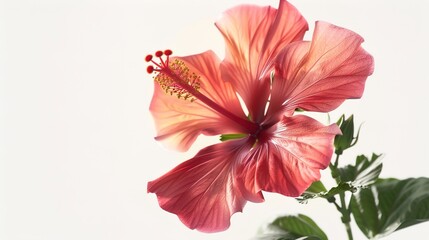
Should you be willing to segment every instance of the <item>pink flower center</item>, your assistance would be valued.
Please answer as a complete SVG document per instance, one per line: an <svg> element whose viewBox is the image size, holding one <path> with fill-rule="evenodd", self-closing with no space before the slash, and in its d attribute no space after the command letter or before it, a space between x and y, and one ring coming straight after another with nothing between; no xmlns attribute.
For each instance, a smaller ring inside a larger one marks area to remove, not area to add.
<svg viewBox="0 0 429 240"><path fill-rule="evenodd" d="M247 129L249 135L258 136L261 128L257 123L252 122L247 119L242 118L229 111L210 99L200 92L200 76L190 71L190 70L183 61L176 59L172 62L170 62L170 56L173 52L170 50L163 51L156 51L155 56L160 60L156 63L153 59L153 55L147 55L145 60L154 64L147 67L147 71L149 74L156 73L154 79L167 94L174 95L180 99L194 101L199 100L214 110ZM165 55L165 59L161 58Z"/></svg>

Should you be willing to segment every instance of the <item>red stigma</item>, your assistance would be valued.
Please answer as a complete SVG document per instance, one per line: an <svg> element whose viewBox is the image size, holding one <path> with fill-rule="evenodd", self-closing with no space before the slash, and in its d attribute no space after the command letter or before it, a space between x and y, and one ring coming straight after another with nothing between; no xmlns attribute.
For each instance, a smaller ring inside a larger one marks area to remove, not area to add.
<svg viewBox="0 0 429 240"><path fill-rule="evenodd" d="M154 67L151 65L150 64L147 68L147 72L150 74L154 72Z"/></svg>
<svg viewBox="0 0 429 240"><path fill-rule="evenodd" d="M163 71L163 69L169 68L169 56L173 53L172 50L166 49L168 50L162 51L156 51L154 55L150 54L145 57L145 61L150 63L150 65L146 69L149 74L151 74L155 72L159 72ZM154 58L154 56L159 59L159 61L155 61ZM163 59L163 56L167 56L165 57Z"/></svg>
<svg viewBox="0 0 429 240"><path fill-rule="evenodd" d="M161 51L157 51L155 54L156 57L160 58L163 54L163 52Z"/></svg>
<svg viewBox="0 0 429 240"><path fill-rule="evenodd" d="M172 50L167 49L167 50L164 51L164 53L166 56L170 56L172 54Z"/></svg>
<svg viewBox="0 0 429 240"><path fill-rule="evenodd" d="M146 62L150 62L152 60L153 56L149 54L149 55L146 56L145 59Z"/></svg>

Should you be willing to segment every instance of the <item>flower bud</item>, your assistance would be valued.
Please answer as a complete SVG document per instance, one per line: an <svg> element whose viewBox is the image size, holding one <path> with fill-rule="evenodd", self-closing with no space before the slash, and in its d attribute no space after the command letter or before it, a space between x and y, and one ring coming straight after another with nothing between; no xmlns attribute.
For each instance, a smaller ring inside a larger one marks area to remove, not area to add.
<svg viewBox="0 0 429 240"><path fill-rule="evenodd" d="M340 128L342 132L342 135L337 135L334 140L335 152L338 155L342 155L343 151L351 147L357 142L358 136L355 139L354 134L354 126L353 115L352 115L347 119L346 120L344 115L343 114L337 122L337 124Z"/></svg>

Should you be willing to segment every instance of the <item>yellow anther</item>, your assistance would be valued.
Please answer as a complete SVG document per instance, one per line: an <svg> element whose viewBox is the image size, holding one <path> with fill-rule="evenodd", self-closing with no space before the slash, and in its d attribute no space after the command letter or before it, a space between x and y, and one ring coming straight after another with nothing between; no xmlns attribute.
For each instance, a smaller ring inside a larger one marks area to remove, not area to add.
<svg viewBox="0 0 429 240"><path fill-rule="evenodd" d="M169 68L159 71L159 74L155 77L155 81L159 83L162 89L168 94L172 95L176 95L179 99L188 100L192 102L196 100L195 96L194 96L187 90L185 88L191 88L196 91L199 91L200 87L200 76L196 75L194 72L190 73L190 71L183 61L177 59L169 64ZM171 70L168 72L165 70Z"/></svg>

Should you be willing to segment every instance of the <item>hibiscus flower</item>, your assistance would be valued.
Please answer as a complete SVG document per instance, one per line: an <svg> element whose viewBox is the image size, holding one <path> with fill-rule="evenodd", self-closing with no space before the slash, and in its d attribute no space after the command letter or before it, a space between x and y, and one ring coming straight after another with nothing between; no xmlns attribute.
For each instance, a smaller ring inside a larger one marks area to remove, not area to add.
<svg viewBox="0 0 429 240"><path fill-rule="evenodd" d="M336 109L344 100L362 97L366 79L373 72L373 58L361 47L362 37L352 31L324 22L317 22L311 41L304 41L303 37L308 28L307 22L290 3L281 0L278 8L243 5L228 10L216 24L226 42L225 60L221 61L212 51L185 57L173 57L170 50L156 52L159 62L150 54L145 59L153 64L148 67L148 73L154 73L155 87L150 109L157 128L157 139L180 151L187 151L199 135L220 135L223 141L200 150L194 157L182 163L159 178L148 183L148 191L156 194L160 205L163 209L177 215L187 227L205 232L223 231L229 227L231 215L242 210L247 201L264 202L263 191L273 192L292 197L300 196L314 181L320 180L320 171L328 166L333 152L333 139L341 130L334 124L326 126L307 116L296 114L296 109L319 112L327 112ZM244 104L242 108L239 96Z"/></svg>

